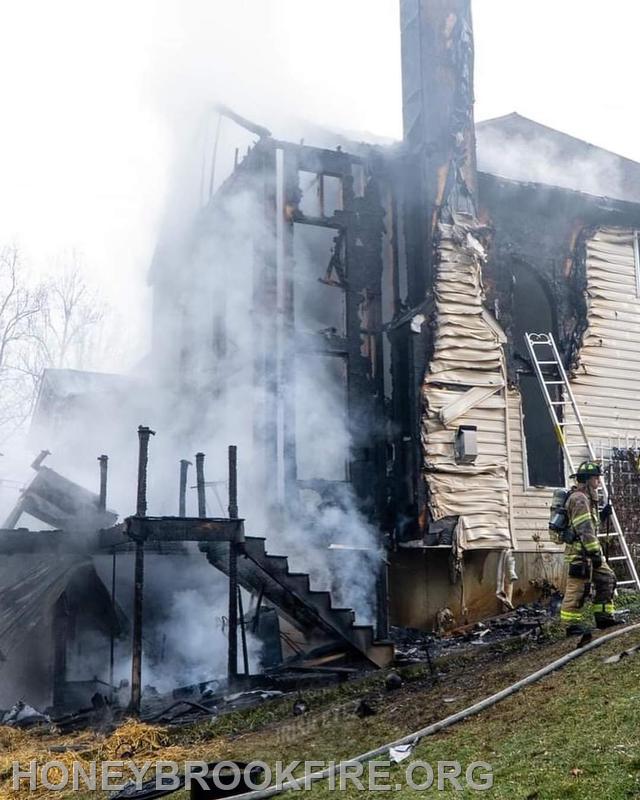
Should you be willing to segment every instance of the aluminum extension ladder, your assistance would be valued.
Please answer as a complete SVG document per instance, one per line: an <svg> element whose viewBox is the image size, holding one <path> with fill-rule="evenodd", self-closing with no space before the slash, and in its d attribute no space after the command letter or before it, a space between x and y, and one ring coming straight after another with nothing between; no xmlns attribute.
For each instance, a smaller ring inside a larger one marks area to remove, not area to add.
<svg viewBox="0 0 640 800"><path fill-rule="evenodd" d="M563 364L554 339L551 333L543 334L525 333L526 343L555 431L571 473L576 473L571 450L575 448L587 450L589 460L596 461L595 451L589 439ZM620 562L628 571L630 578L618 582L618 586L634 586L640 591L640 578L616 513L614 508L611 517L614 530L609 533L600 533L599 538L618 537L622 554L609 558L608 562ZM569 427L578 428L583 442L568 443L564 430ZM575 420L560 419L556 409L571 406ZM560 400L554 400L549 390L550 386L560 386L562 391ZM609 493L603 476L600 481L604 502L609 502ZM553 377L546 377L542 369L544 366L555 368ZM545 348L541 361L537 348Z"/></svg>

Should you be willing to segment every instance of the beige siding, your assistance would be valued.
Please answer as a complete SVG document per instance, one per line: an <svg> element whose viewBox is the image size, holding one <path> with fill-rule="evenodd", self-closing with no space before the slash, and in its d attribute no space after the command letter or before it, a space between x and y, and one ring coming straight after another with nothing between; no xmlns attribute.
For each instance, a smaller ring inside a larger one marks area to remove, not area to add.
<svg viewBox="0 0 640 800"><path fill-rule="evenodd" d="M471 226L458 224L454 226L441 225L438 252L438 270L434 290L436 310L434 352L423 387L424 413L422 421L422 442L429 494L430 510L435 519L447 516L459 516L458 541L463 548L503 548L511 546L507 468L508 463L505 397L505 368L500 331L484 310L481 269L486 255ZM459 425L476 425L478 432L478 456L475 464L457 465L454 455L454 438ZM456 417L452 409L463 409Z"/></svg>
<svg viewBox="0 0 640 800"><path fill-rule="evenodd" d="M587 325L576 368L570 376L572 389L590 439L599 455L603 443L605 456L609 444L640 436L640 300L637 295L633 231L607 228L599 230L586 246L587 308ZM516 537L520 548L529 547L537 535L547 542L548 508L552 488L527 488L520 398L518 392L509 392L511 469L509 482ZM567 438L575 465L588 456L576 427L567 427ZM566 421L575 421L569 410ZM545 548L554 548L549 542Z"/></svg>
<svg viewBox="0 0 640 800"><path fill-rule="evenodd" d="M640 300L637 295L636 270L634 255L634 235L632 230L602 228L587 243L586 256L588 325L579 354L578 366L571 378L571 385L589 437L599 455L601 442L617 444L619 436L624 442L627 436L634 438L640 435ZM581 440L574 430L568 429L568 443L577 445ZM577 447L571 451L576 463L587 455L583 449Z"/></svg>
<svg viewBox="0 0 640 800"><path fill-rule="evenodd" d="M518 550L536 549L538 542L544 542L544 549L557 550L557 546L550 542L548 533L549 505L553 489L548 487L528 487L526 483L526 457L522 424L521 398L518 391L509 391L508 401L509 407L510 476L509 480L512 511Z"/></svg>

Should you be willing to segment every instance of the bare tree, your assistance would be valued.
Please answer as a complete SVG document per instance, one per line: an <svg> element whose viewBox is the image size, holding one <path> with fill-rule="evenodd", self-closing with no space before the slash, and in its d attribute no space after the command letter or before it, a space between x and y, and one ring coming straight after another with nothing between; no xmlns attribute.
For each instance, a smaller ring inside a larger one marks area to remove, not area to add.
<svg viewBox="0 0 640 800"><path fill-rule="evenodd" d="M73 253L71 259L56 276L46 281L43 286L44 299L40 313L31 319L31 335L36 348L34 354L40 372L46 368L86 368L88 359L93 355L104 316L104 303L87 285L82 273L81 265L77 255Z"/></svg>
<svg viewBox="0 0 640 800"><path fill-rule="evenodd" d="M99 358L101 332L104 315L104 304L85 282L79 257L74 253L58 266L55 275L44 281L30 282L17 247L6 247L0 251L0 438L6 439L23 426L32 414L38 395L44 370L48 368L70 368L81 369L94 365L87 362Z"/></svg>
<svg viewBox="0 0 640 800"><path fill-rule="evenodd" d="M6 435L22 425L29 415L31 408L32 381L30 374L24 368L24 350L30 346L31 329L35 319L41 314L44 306L44 296L40 287L30 288L25 273L18 248L13 246L3 248L0 252L0 430Z"/></svg>

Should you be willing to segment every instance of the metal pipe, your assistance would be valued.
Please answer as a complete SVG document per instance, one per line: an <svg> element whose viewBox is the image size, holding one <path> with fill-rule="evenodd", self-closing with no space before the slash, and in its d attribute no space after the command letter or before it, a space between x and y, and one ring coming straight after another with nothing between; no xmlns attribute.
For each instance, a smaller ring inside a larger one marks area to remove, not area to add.
<svg viewBox="0 0 640 800"><path fill-rule="evenodd" d="M271 132L263 126L257 124L238 114L224 104L215 104L213 109L220 114L230 119L237 124L262 138L267 138L271 136Z"/></svg>
<svg viewBox="0 0 640 800"><path fill-rule="evenodd" d="M237 637L238 613L237 544L232 540L229 544L229 601L228 616L229 630L228 653L228 680L230 685L237 676ZM228 449L228 500L229 519L238 519L237 488L237 447L232 445Z"/></svg>
<svg viewBox="0 0 640 800"><path fill-rule="evenodd" d="M106 510L107 494L107 482L108 460L108 455L103 454L98 457L100 472L99 508L101 510Z"/></svg>
<svg viewBox="0 0 640 800"><path fill-rule="evenodd" d="M43 462L51 453L47 450L42 450L36 458L31 464L31 468L38 472Z"/></svg>
<svg viewBox="0 0 640 800"><path fill-rule="evenodd" d="M144 570L144 543L141 539L136 541L134 579L133 639L132 644L132 670L130 711L135 715L139 715L140 709L142 686L142 632L143 610ZM148 447L150 436L156 434L148 426L138 426L139 448L138 477L136 515L142 517L146 516L147 504L147 483Z"/></svg>
<svg viewBox="0 0 640 800"><path fill-rule="evenodd" d="M186 493L188 474L188 469L193 463L185 459L181 459L180 464L179 502L179 511L178 513L179 517L186 517Z"/></svg>
<svg viewBox="0 0 640 800"><path fill-rule="evenodd" d="M196 463L197 491L198 503L198 516L202 518L206 517L206 504L205 487L204 464L205 454L200 452L195 455Z"/></svg>

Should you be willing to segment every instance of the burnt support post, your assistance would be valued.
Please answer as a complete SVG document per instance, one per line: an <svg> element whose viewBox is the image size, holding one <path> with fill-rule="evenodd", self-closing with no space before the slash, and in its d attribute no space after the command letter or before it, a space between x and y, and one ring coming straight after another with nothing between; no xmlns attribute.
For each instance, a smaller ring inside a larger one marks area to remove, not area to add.
<svg viewBox="0 0 640 800"><path fill-rule="evenodd" d="M376 636L378 640L386 640L389 635L389 604L388 581L388 565L386 548L380 554L376 586L376 594L377 598L376 611Z"/></svg>
<svg viewBox="0 0 640 800"><path fill-rule="evenodd" d="M139 716L142 690L142 634L143 612L144 568L144 540L139 538L136 542L135 557L132 661L132 672L130 710L134 715ZM139 453L136 516L142 517L146 516L147 508L147 482L148 448L150 436L156 434L148 427L140 425L138 429L139 445Z"/></svg>
<svg viewBox="0 0 640 800"><path fill-rule="evenodd" d="M237 677L237 654L238 596L237 566L238 544L232 540L229 544L229 597L228 620L229 631L228 648L228 680L230 685ZM230 519L238 519L237 488L237 447L232 445L228 449L228 478L229 482L228 495L228 511Z"/></svg>
<svg viewBox="0 0 640 800"><path fill-rule="evenodd" d="M204 464L205 455L201 451L195 455L196 463L196 475L198 506L198 515L201 519L206 517L206 504L205 487Z"/></svg>
<svg viewBox="0 0 640 800"><path fill-rule="evenodd" d="M178 516L182 517L186 517L186 492L188 476L188 469L193 463L185 459L181 459L180 464L179 500L179 507Z"/></svg>
<svg viewBox="0 0 640 800"><path fill-rule="evenodd" d="M99 506L100 510L106 510L107 494L107 483L108 461L108 455L103 454L98 457L100 472Z"/></svg>

